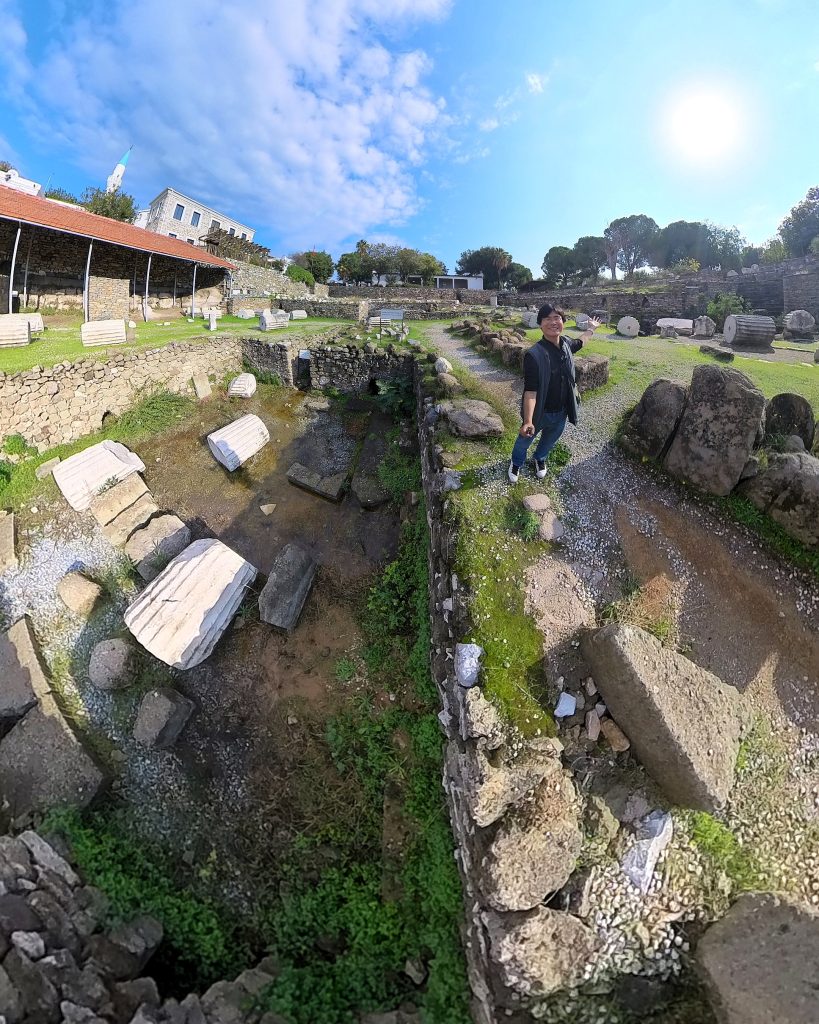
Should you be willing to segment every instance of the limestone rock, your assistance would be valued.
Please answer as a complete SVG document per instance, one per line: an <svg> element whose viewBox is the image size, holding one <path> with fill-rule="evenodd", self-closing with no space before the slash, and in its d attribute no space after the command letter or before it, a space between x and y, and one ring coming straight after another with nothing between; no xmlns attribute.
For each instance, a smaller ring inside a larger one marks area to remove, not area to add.
<svg viewBox="0 0 819 1024"><path fill-rule="evenodd" d="M134 473L115 485L106 489L94 497L89 506L89 510L100 526L104 526L112 521L141 498L146 495L150 496L146 485L140 474Z"/></svg>
<svg viewBox="0 0 819 1024"><path fill-rule="evenodd" d="M663 647L654 636L634 626L612 623L584 637L582 648L607 707L629 739L638 758L671 801L682 806L713 812L725 803L732 788L736 758L746 713L740 693L676 652Z"/></svg>
<svg viewBox="0 0 819 1024"><path fill-rule="evenodd" d="M498 820L508 808L533 790L553 769L553 758L536 754L509 763L502 754L490 760L480 746L468 745L464 750L456 753L447 763L446 770L453 785L459 790L472 818L478 826L485 827Z"/></svg>
<svg viewBox="0 0 819 1024"><path fill-rule="evenodd" d="M671 328L674 332L674 336L691 336L694 332L694 322L692 319L673 317L662 317L657 320L657 326L662 335L663 328Z"/></svg>
<svg viewBox="0 0 819 1024"><path fill-rule="evenodd" d="M57 583L57 592L60 598L69 609L76 614L85 617L91 614L97 602L103 595L103 588L79 572L70 572Z"/></svg>
<svg viewBox="0 0 819 1024"><path fill-rule="evenodd" d="M547 494L542 492L524 496L522 502L524 509L531 512L538 513L550 512L552 509L552 504L551 500Z"/></svg>
<svg viewBox="0 0 819 1024"><path fill-rule="evenodd" d="M150 494L146 491L138 499L109 522L102 527L103 533L111 544L118 547L123 547L133 532L146 525L151 518L160 510Z"/></svg>
<svg viewBox="0 0 819 1024"><path fill-rule="evenodd" d="M482 915L489 942L491 959L498 968L505 987L523 997L535 997L544 996L577 983L595 944L593 933L572 915L542 907L529 912L502 916L492 912Z"/></svg>
<svg viewBox="0 0 819 1024"><path fill-rule="evenodd" d="M18 565L15 542L16 538L15 523L15 513L0 511L0 574Z"/></svg>
<svg viewBox="0 0 819 1024"><path fill-rule="evenodd" d="M769 456L767 467L752 478L742 481L736 491L751 501L754 506L765 512L778 523L792 536L806 544L814 546L819 544L819 459L806 453L774 454Z"/></svg>
<svg viewBox="0 0 819 1024"><path fill-rule="evenodd" d="M469 688L474 686L478 683L480 675L480 660L484 653L483 648L479 645L472 643L457 643L455 650L455 674L458 684L462 687Z"/></svg>
<svg viewBox="0 0 819 1024"><path fill-rule="evenodd" d="M97 494L134 473L145 471L144 463L124 445L118 442L107 440L94 445L62 461L53 471L54 480L68 502L78 512L88 508Z"/></svg>
<svg viewBox="0 0 819 1024"><path fill-rule="evenodd" d="M473 399L454 399L440 403L438 407L440 414L445 417L452 432L456 435L474 439L502 436L504 428L502 420L488 403Z"/></svg>
<svg viewBox="0 0 819 1024"><path fill-rule="evenodd" d="M441 373L437 375L437 381L444 394L448 396L454 396L463 390L463 387L456 377L450 373Z"/></svg>
<svg viewBox="0 0 819 1024"><path fill-rule="evenodd" d="M665 468L671 474L712 494L725 496L735 487L754 445L754 441L761 426L765 402L762 394L745 375L735 370L708 365L700 365L694 368L687 402L680 423L664 461Z"/></svg>
<svg viewBox="0 0 819 1024"><path fill-rule="evenodd" d="M783 337L787 340L797 340L812 341L815 327L815 318L808 310L800 309L786 314L783 320Z"/></svg>
<svg viewBox="0 0 819 1024"><path fill-rule="evenodd" d="M164 565L187 547L190 542L190 530L178 517L170 513L165 513L149 520L147 524L133 532L125 544L124 551L134 563L139 574L145 581L151 581L161 572Z"/></svg>
<svg viewBox="0 0 819 1024"><path fill-rule="evenodd" d="M703 344L699 346L700 353L708 355L721 362L732 363L735 359L735 353L729 350L712 343L713 344Z"/></svg>
<svg viewBox="0 0 819 1024"><path fill-rule="evenodd" d="M793 434L785 437L782 443L782 451L785 453L798 453L805 452L805 447L804 442L800 436L795 434Z"/></svg>
<svg viewBox="0 0 819 1024"><path fill-rule="evenodd" d="M452 374L452 366L450 362L443 357L438 357L435 361L434 366L435 372L440 375L441 373Z"/></svg>
<svg viewBox="0 0 819 1024"><path fill-rule="evenodd" d="M208 435L207 443L215 459L229 471L232 472L262 449L270 440L268 429L260 418L253 414L247 414Z"/></svg>
<svg viewBox="0 0 819 1024"><path fill-rule="evenodd" d="M604 737L612 749L616 753L620 753L624 752L630 748L630 742L626 736L614 720L610 718L605 718L600 721L600 729Z"/></svg>
<svg viewBox="0 0 819 1024"><path fill-rule="evenodd" d="M709 317L704 315L696 318L693 322L693 336L697 338L711 339L714 335L716 330L716 323Z"/></svg>
<svg viewBox="0 0 819 1024"><path fill-rule="evenodd" d="M459 726L461 737L465 740L473 739L483 743L488 750L494 750L501 746L506 738L506 727L497 707L483 695L480 687L476 686L465 688L458 686L456 690L456 698L459 703Z"/></svg>
<svg viewBox="0 0 819 1024"><path fill-rule="evenodd" d="M638 336L640 328L639 321L633 316L628 315L623 317L618 321L616 329L618 334L622 336L632 338Z"/></svg>
<svg viewBox="0 0 819 1024"><path fill-rule="evenodd" d="M36 479L41 480L45 479L52 474L55 467L60 464L61 460L58 456L39 464L35 470L35 475Z"/></svg>
<svg viewBox="0 0 819 1024"><path fill-rule="evenodd" d="M127 687L133 679L135 668L135 651L133 645L124 639L114 638L96 644L91 654L88 670L89 679L92 685L99 689L114 690Z"/></svg>
<svg viewBox="0 0 819 1024"><path fill-rule="evenodd" d="M170 687L163 687L147 693L141 701L133 731L134 739L143 745L159 749L172 747L194 710L193 702Z"/></svg>
<svg viewBox="0 0 819 1024"><path fill-rule="evenodd" d="M631 414L620 441L621 445L634 456L660 460L670 443L680 422L687 398L687 389L683 384L663 378L658 378L649 385Z"/></svg>
<svg viewBox="0 0 819 1024"><path fill-rule="evenodd" d="M347 473L343 472L327 476L323 476L300 463L294 463L287 472L287 478L289 482L303 489L334 502L339 502L343 496Z"/></svg>
<svg viewBox="0 0 819 1024"><path fill-rule="evenodd" d="M27 1021L36 1021L40 1024L57 1024L61 1018L58 992L48 979L26 955L18 949L12 949L6 956L3 962L4 971L16 990L26 1015L23 1019Z"/></svg>
<svg viewBox="0 0 819 1024"><path fill-rule="evenodd" d="M172 667L185 669L193 667L208 657L242 602L246 589L255 579L256 569L219 540L200 540L194 542L173 560L145 589L126 610L124 618L135 639L153 655Z"/></svg>
<svg viewBox="0 0 819 1024"><path fill-rule="evenodd" d="M816 984L816 967L819 962L819 914L815 908L788 897L765 893L743 894L723 918L708 929L698 945L696 957L718 1019L724 1024L816 1024L818 997Z"/></svg>
<svg viewBox="0 0 819 1024"><path fill-rule="evenodd" d="M0 789L8 803L12 818L24 818L33 813L41 813L57 807L86 807L104 784L104 776L77 738L50 696L42 696L38 706L29 711L0 741ZM42 751L49 751L45 758Z"/></svg>
<svg viewBox="0 0 819 1024"><path fill-rule="evenodd" d="M19 834L19 841L23 843L36 863L59 877L69 886L74 887L80 885L80 879L69 863L55 851L53 847L38 834L30 830L26 830Z"/></svg>
<svg viewBox="0 0 819 1024"><path fill-rule="evenodd" d="M286 633L290 633L295 629L314 581L317 569L316 563L307 551L295 544L286 544L276 557L270 570L267 581L259 596L258 604L261 620Z"/></svg>
<svg viewBox="0 0 819 1024"><path fill-rule="evenodd" d="M815 428L815 418L811 404L801 395L789 393L775 395L767 404L765 412L765 437L797 435L802 439L805 450L811 450Z"/></svg>
<svg viewBox="0 0 819 1024"><path fill-rule="evenodd" d="M539 539L545 542L556 543L563 537L565 531L562 521L550 512L544 512L541 517L538 533Z"/></svg>
<svg viewBox="0 0 819 1024"><path fill-rule="evenodd" d="M195 394L197 399L202 400L209 398L212 394L212 390L210 382L206 373L198 373L193 375L192 382Z"/></svg>
<svg viewBox="0 0 819 1024"><path fill-rule="evenodd" d="M563 887L574 869L582 842L577 813L576 797L572 783L555 762L555 768L538 786L527 800L511 810L504 816L490 845L482 872L481 887L490 905L498 911L516 911L532 909L544 900L546 895Z"/></svg>
<svg viewBox="0 0 819 1024"><path fill-rule="evenodd" d="M228 388L228 397L250 398L256 392L257 386L257 382L255 377L252 373L246 372L239 375L232 380Z"/></svg>
<svg viewBox="0 0 819 1024"><path fill-rule="evenodd" d="M606 356L592 354L584 356L576 356L574 360L577 386L581 394L605 386L609 378L609 360Z"/></svg>
<svg viewBox="0 0 819 1024"><path fill-rule="evenodd" d="M40 696L51 692L42 669L28 619L22 617L0 638L0 723L15 722L37 703Z"/></svg>
<svg viewBox="0 0 819 1024"><path fill-rule="evenodd" d="M665 325L659 328L659 337L665 339L676 339L678 336L676 328L672 325Z"/></svg>
<svg viewBox="0 0 819 1024"><path fill-rule="evenodd" d="M640 823L636 831L636 842L627 850L620 867L632 883L645 894L649 889L658 859L671 840L673 833L673 825L671 816L668 812L655 811L645 817Z"/></svg>

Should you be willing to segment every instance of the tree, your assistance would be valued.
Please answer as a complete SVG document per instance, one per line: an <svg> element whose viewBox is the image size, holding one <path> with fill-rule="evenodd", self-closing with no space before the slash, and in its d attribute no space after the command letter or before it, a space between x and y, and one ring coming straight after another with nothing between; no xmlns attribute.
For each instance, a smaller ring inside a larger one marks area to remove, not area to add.
<svg viewBox="0 0 819 1024"><path fill-rule="evenodd" d="M424 285L431 286L435 276L446 275L447 269L445 264L432 254L428 253L420 253L419 267L418 272L421 275Z"/></svg>
<svg viewBox="0 0 819 1024"><path fill-rule="evenodd" d="M134 198L118 189L110 193L98 188L90 187L83 192L80 202L89 212L113 219L130 223L134 222L137 212Z"/></svg>
<svg viewBox="0 0 819 1024"><path fill-rule="evenodd" d="M311 250L305 252L293 254L292 259L294 263L311 273L315 281L324 283L333 275L334 263L328 252Z"/></svg>
<svg viewBox="0 0 819 1024"><path fill-rule="evenodd" d="M764 249L760 246L747 245L743 247L741 254L741 265L744 267L750 267L756 264L760 263Z"/></svg>
<svg viewBox="0 0 819 1024"><path fill-rule="evenodd" d="M507 285L512 288L517 289L532 281L533 277L531 270L527 267L517 262L511 262L507 268L505 274L505 280Z"/></svg>
<svg viewBox="0 0 819 1024"><path fill-rule="evenodd" d="M702 265L707 264L709 243L711 236L709 226L702 222L690 222L681 220L670 223L658 231L652 247L652 260L658 267L669 268L683 260L694 259Z"/></svg>
<svg viewBox="0 0 819 1024"><path fill-rule="evenodd" d="M597 277L601 269L607 265L606 240L600 236L582 236L575 243L572 249L572 256L578 276L582 278L589 277Z"/></svg>
<svg viewBox="0 0 819 1024"><path fill-rule="evenodd" d="M765 245L762 250L761 257L761 262L768 264L781 262L787 258L787 254L785 246L780 238L771 238Z"/></svg>
<svg viewBox="0 0 819 1024"><path fill-rule="evenodd" d="M79 199L71 193L64 189L59 187L47 189L44 194L46 198L48 198L77 205L80 203Z"/></svg>
<svg viewBox="0 0 819 1024"><path fill-rule="evenodd" d="M460 256L455 269L455 274L462 274L473 275L483 273L485 288L500 289L503 273L512 262L512 256L502 248L493 246L485 246L475 250L465 250Z"/></svg>
<svg viewBox="0 0 819 1024"><path fill-rule="evenodd" d="M553 285L559 283L565 286L577 270L573 250L565 246L554 246L546 252L541 269L547 282Z"/></svg>
<svg viewBox="0 0 819 1024"><path fill-rule="evenodd" d="M615 219L604 231L604 235L612 244L616 239L619 249L616 265L628 275L632 274L638 269L649 264L652 258L654 242L659 231L658 225L652 218L644 214L637 214Z"/></svg>
<svg viewBox="0 0 819 1024"><path fill-rule="evenodd" d="M700 260L703 266L714 268L719 267L724 270L738 270L742 264L742 253L746 240L736 227L727 228L708 224L709 238L707 252L704 258Z"/></svg>
<svg viewBox="0 0 819 1024"><path fill-rule="evenodd" d="M795 206L783 220L779 228L778 233L784 245L787 255L797 257L806 255L809 251L812 240L819 235L819 187L815 186L809 189L805 199Z"/></svg>
<svg viewBox="0 0 819 1024"><path fill-rule="evenodd" d="M12 165L6 160L2 160L0 163L0 173L4 173L14 169Z"/></svg>
<svg viewBox="0 0 819 1024"><path fill-rule="evenodd" d="M368 246L374 272L379 278L384 277L388 284L393 283L399 273L397 259L398 248L384 243L378 243Z"/></svg>
<svg viewBox="0 0 819 1024"><path fill-rule="evenodd" d="M396 265L401 279L405 284L410 276L418 276L420 273L420 266L421 256L420 251L406 247L400 247L396 253Z"/></svg>
<svg viewBox="0 0 819 1024"><path fill-rule="evenodd" d="M617 268L621 245L621 235L618 229L610 224L604 231L604 250L606 258L606 263L611 273L612 280L617 281Z"/></svg>

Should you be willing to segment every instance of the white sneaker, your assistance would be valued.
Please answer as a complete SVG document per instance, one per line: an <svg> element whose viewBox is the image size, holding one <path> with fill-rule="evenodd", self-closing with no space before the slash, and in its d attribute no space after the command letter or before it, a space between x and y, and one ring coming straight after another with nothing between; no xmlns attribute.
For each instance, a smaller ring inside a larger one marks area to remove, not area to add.
<svg viewBox="0 0 819 1024"><path fill-rule="evenodd" d="M519 475L521 467L515 465L514 463L510 461L508 472L508 477L509 481L513 484L517 484L519 480Z"/></svg>
<svg viewBox="0 0 819 1024"><path fill-rule="evenodd" d="M536 470L536 478L540 480L545 478L547 474L547 460L535 460Z"/></svg>

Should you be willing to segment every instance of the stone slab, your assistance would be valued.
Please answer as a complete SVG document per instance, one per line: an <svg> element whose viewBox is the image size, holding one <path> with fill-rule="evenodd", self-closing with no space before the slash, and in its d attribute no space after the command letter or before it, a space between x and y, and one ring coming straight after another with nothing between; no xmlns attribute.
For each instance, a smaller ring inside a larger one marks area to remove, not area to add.
<svg viewBox="0 0 819 1024"><path fill-rule="evenodd" d="M160 510L147 490L133 504L126 508L112 520L102 527L102 531L111 544L118 547L123 547L133 532L146 525L153 515Z"/></svg>
<svg viewBox="0 0 819 1024"><path fill-rule="evenodd" d="M314 581L317 565L309 553L297 545L292 543L286 545L276 557L270 570L267 581L259 597L259 609L261 620L286 633L290 633L295 629Z"/></svg>
<svg viewBox="0 0 819 1024"><path fill-rule="evenodd" d="M39 704L21 719L0 742L0 789L9 805L9 812L13 820L24 820L30 815L61 807L85 807L92 801L105 782L103 773L85 750L51 697L46 695L41 698Z"/></svg>
<svg viewBox="0 0 819 1024"><path fill-rule="evenodd" d="M153 655L170 666L183 669L194 667L208 657L235 614L256 574L255 568L219 540L200 540L194 542L172 560L125 611L124 622L138 642Z"/></svg>
<svg viewBox="0 0 819 1024"><path fill-rule="evenodd" d="M55 467L60 464L61 460L59 457L55 457L40 464L35 470L35 476L38 480L42 480L51 475Z"/></svg>
<svg viewBox="0 0 819 1024"><path fill-rule="evenodd" d="M390 494L379 478L378 469L385 459L391 443L388 439L388 433L392 424L388 417L374 413L370 421L367 434L363 443L350 488L364 509L371 509L381 506L390 500Z"/></svg>
<svg viewBox="0 0 819 1024"><path fill-rule="evenodd" d="M634 626L612 623L583 637L582 648L597 687L617 725L631 743L633 751L669 799L677 805L712 812L724 805L733 785L735 763L746 716L744 702L738 691L676 652L664 647L654 636ZM607 737L607 718L601 724Z"/></svg>
<svg viewBox="0 0 819 1024"><path fill-rule="evenodd" d="M346 478L346 472L324 477L300 463L294 463L287 472L288 481L293 484L321 497L338 503L343 497Z"/></svg>
<svg viewBox="0 0 819 1024"><path fill-rule="evenodd" d="M53 471L54 480L68 502L75 511L83 511L88 508L95 496L113 482L122 480L134 473L145 471L144 463L124 445L118 442L107 440L90 447L62 461Z"/></svg>
<svg viewBox="0 0 819 1024"><path fill-rule="evenodd" d="M15 514L11 512L0 512L0 573L16 567L18 563L15 542L16 537L15 522Z"/></svg>
<svg viewBox="0 0 819 1024"><path fill-rule="evenodd" d="M0 721L16 721L35 705L41 696L51 693L37 653L34 637L27 618L21 618L6 632L0 635Z"/></svg>
<svg viewBox="0 0 819 1024"><path fill-rule="evenodd" d="M143 527L133 532L124 547L125 552L134 563L139 574L145 581L151 581L160 573L167 563L185 549L190 544L190 531L183 521L173 514L165 513L152 519Z"/></svg>
<svg viewBox="0 0 819 1024"><path fill-rule="evenodd" d="M211 385L207 374L199 373L193 375L192 382L197 399L203 400L210 397L212 393Z"/></svg>
<svg viewBox="0 0 819 1024"><path fill-rule="evenodd" d="M193 702L172 688L163 687L146 694L141 701L133 731L134 739L143 745L159 749L167 749L175 743L194 710Z"/></svg>
<svg viewBox="0 0 819 1024"><path fill-rule="evenodd" d="M100 526L104 526L113 520L144 495L148 494L148 489L143 479L139 474L135 473L94 497L89 506L89 510Z"/></svg>

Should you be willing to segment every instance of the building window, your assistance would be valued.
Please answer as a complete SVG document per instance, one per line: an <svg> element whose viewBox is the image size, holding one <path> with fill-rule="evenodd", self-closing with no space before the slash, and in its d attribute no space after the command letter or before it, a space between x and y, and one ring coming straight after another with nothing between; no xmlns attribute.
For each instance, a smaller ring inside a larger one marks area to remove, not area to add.
<svg viewBox="0 0 819 1024"><path fill-rule="evenodd" d="M235 229L232 227L230 227L228 232L231 237L235 236Z"/></svg>
<svg viewBox="0 0 819 1024"><path fill-rule="evenodd" d="M199 226L200 220L200 216L201 216L199 211L194 211L191 218L191 225L195 227Z"/></svg>
<svg viewBox="0 0 819 1024"><path fill-rule="evenodd" d="M210 230L216 230L220 229L221 225L219 221L214 219L213 221L212 219L210 226Z"/></svg>
<svg viewBox="0 0 819 1024"><path fill-rule="evenodd" d="M242 232L240 237L241 237L242 240L246 240L247 238L246 232Z"/></svg>
<svg viewBox="0 0 819 1024"><path fill-rule="evenodd" d="M184 211L184 206L181 204L176 204L175 209L173 214L173 218L181 222Z"/></svg>
<svg viewBox="0 0 819 1024"><path fill-rule="evenodd" d="M194 239L192 238L187 238L186 241L190 244L195 244Z"/></svg>
<svg viewBox="0 0 819 1024"><path fill-rule="evenodd" d="M455 279L453 287L463 289L467 289L469 284L468 280L463 278Z"/></svg>
<svg viewBox="0 0 819 1024"><path fill-rule="evenodd" d="M174 233L170 232L169 235L170 238L177 238L178 236Z"/></svg>

